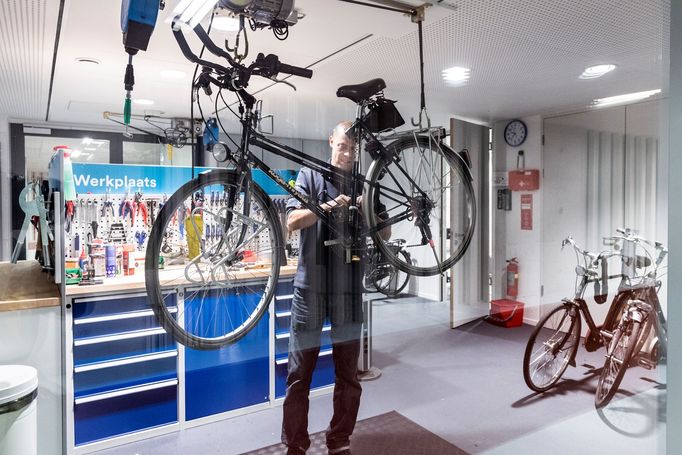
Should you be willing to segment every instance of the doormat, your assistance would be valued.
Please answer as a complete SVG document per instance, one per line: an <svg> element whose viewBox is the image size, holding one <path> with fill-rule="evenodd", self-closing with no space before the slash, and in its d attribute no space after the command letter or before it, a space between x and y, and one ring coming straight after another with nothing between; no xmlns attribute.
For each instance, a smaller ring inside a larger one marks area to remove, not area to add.
<svg viewBox="0 0 682 455"><path fill-rule="evenodd" d="M351 439L351 451L353 455L468 455L468 453L429 431L395 411L358 421ZM307 450L307 455L327 455L327 449L325 443L325 432L321 431L311 436L311 447ZM286 453L286 448L282 443L249 452L244 455L282 455Z"/></svg>

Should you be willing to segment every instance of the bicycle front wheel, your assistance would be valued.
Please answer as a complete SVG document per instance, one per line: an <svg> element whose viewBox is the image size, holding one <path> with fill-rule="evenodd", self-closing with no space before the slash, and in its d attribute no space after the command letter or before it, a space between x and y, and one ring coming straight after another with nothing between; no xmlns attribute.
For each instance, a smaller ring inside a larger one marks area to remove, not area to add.
<svg viewBox="0 0 682 455"><path fill-rule="evenodd" d="M401 138L386 146L387 153L373 161L368 172L363 208L372 239L388 261L404 272L412 275L429 276L440 274L451 267L462 257L469 245L474 231L476 212L475 197L471 179L464 163L453 150L430 135ZM390 227L391 238L407 239L404 250L409 253L410 261L392 251L390 239L382 238L382 228Z"/></svg>
<svg viewBox="0 0 682 455"><path fill-rule="evenodd" d="M183 185L162 207L154 224L149 239L145 261L146 288L152 308L163 328L181 344L196 349L215 349L243 338L259 321L266 311L277 284L283 253L281 227L273 203L258 185L251 181L246 192L239 174L226 170L212 170Z"/></svg>
<svg viewBox="0 0 682 455"><path fill-rule="evenodd" d="M621 322L615 331L607 347L607 352L606 359L597 386L595 398L595 405L598 409L609 403L617 391L627 369L635 348L638 343L641 324L640 321L630 320L625 322Z"/></svg>
<svg viewBox="0 0 682 455"><path fill-rule="evenodd" d="M407 285L409 281L409 275L399 269L393 264L387 261L386 263L379 265L379 269L373 276L375 288L380 292L389 297L394 297L400 294ZM404 251L400 251L393 254L402 256L399 260L409 263L411 258Z"/></svg>
<svg viewBox="0 0 682 455"><path fill-rule="evenodd" d="M564 373L575 354L580 340L580 314L577 308L571 305L563 305L554 309L539 322L530 337L525 352L523 366L524 379L528 387L535 392L545 392L554 386Z"/></svg>

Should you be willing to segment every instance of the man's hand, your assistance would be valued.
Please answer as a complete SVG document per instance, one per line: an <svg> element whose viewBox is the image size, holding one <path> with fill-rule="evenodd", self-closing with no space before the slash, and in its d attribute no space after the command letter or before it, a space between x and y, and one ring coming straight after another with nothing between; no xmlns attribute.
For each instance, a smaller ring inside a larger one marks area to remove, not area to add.
<svg viewBox="0 0 682 455"><path fill-rule="evenodd" d="M350 197L342 194L338 196L334 199L335 200L324 203L320 206L324 211L329 212L333 209L340 207L347 207L350 203Z"/></svg>

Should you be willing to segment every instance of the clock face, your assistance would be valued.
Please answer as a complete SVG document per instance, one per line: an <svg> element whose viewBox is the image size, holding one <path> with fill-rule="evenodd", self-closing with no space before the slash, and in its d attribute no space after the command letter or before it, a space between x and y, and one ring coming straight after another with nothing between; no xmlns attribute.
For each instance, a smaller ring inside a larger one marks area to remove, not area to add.
<svg viewBox="0 0 682 455"><path fill-rule="evenodd" d="M524 122L520 120L513 120L509 122L505 128L504 135L506 143L511 146L516 147L521 145L525 140L527 136L527 128Z"/></svg>

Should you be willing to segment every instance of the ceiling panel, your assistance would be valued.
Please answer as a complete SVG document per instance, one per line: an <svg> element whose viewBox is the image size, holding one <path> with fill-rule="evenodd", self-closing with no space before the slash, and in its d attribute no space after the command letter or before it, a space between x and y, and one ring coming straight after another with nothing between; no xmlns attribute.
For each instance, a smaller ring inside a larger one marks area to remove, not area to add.
<svg viewBox="0 0 682 455"><path fill-rule="evenodd" d="M44 118L46 113L51 69L60 0L1 0L0 5L0 113L13 117L28 118Z"/></svg>
<svg viewBox="0 0 682 455"><path fill-rule="evenodd" d="M451 115L484 123L516 116L550 113L586 108L594 98L657 88L667 89L667 59L669 31L669 0L546 0L447 0L457 5L456 11L438 7L428 8L424 29L427 102L434 122L445 123ZM332 0L297 0L297 4L307 15L291 31L288 41L277 41L268 30L250 34L251 59L259 52L278 54L283 62L305 67L364 37L372 36L314 66L313 80L292 79L299 91L280 85L261 92L266 111L274 113L277 134L317 139L326 136L335 119L352 117L354 111L352 102L335 98L336 87L382 76L388 84L386 95L399 101L398 106L406 119L417 114L419 105L418 29L407 16ZM94 124L104 122L101 110L122 111L124 93L122 80L126 62L119 26L119 0L68 0L60 46L50 120ZM194 67L181 56L167 22L175 1L169 0L167 10L162 13L148 51L135 57L136 78L135 97L155 100L151 109L175 116L189 116L189 76L182 80L164 80L160 75L161 69L179 69L191 76ZM471 68L471 78L465 86L453 87L444 84L440 71L453 65ZM577 78L585 67L599 63L615 63L617 70L599 79L587 81ZM101 61L98 66L76 63L76 57L93 57ZM214 32L212 36L220 43L233 36ZM253 81L252 91L268 86L268 81ZM37 88L30 90L38 106L37 94L45 91ZM7 68L23 68L25 55L17 63ZM22 72L13 71L12 76L19 82ZM203 98L205 112L213 101ZM223 115L226 124L237 126ZM135 106L135 111L141 114L145 109Z"/></svg>

